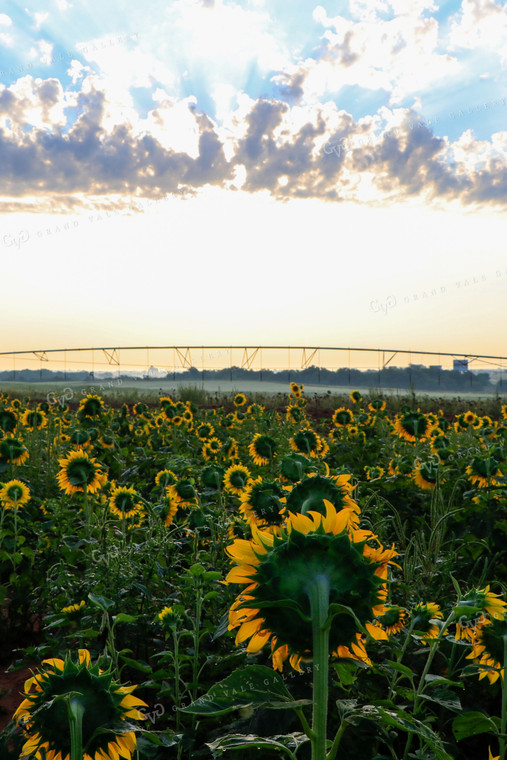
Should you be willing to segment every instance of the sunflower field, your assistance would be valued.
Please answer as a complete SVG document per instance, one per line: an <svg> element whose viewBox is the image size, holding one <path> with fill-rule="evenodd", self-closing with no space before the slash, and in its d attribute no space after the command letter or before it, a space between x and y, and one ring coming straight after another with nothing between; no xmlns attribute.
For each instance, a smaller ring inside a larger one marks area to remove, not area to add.
<svg viewBox="0 0 507 760"><path fill-rule="evenodd" d="M0 659L6 674L27 673L11 714L1 714L0 759L75 760L251 758L306 760L507 760L507 686L504 675L507 658L507 408L498 402L496 415L438 408L422 411L415 400L390 410L384 398L353 391L340 407L316 415L302 388L293 382L283 407L268 408L238 393L231 402L211 407L162 396L156 406L141 402L113 407L91 392L73 407L0 395Z"/></svg>

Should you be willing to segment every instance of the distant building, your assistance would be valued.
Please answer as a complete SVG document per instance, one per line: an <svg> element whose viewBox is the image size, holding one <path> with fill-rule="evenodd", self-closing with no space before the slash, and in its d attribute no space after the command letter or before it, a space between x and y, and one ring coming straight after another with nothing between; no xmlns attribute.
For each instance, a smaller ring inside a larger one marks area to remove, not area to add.
<svg viewBox="0 0 507 760"><path fill-rule="evenodd" d="M467 359L457 359L453 360L453 370L458 371L468 371L469 367L469 360Z"/></svg>

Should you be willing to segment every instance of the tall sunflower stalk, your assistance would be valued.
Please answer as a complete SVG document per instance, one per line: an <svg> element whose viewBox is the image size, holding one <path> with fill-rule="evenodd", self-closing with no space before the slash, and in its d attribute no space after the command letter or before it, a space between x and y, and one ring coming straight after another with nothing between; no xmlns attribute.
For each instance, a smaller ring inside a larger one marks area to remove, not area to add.
<svg viewBox="0 0 507 760"><path fill-rule="evenodd" d="M271 640L273 668L281 671L287 658L295 670L300 671L302 660L313 660L313 708L311 729L301 714L303 728L312 743L312 760L332 760L336 755L345 726L344 721L327 753L328 678L330 654L370 662L365 649L363 635L366 631L374 638L387 638L387 634L369 621L383 612L386 593L387 566L396 554L394 549L384 550L372 532L358 529L360 509L354 502L337 512L332 503L324 499L325 515L314 510L301 515L289 512L285 523L277 533L260 530L252 524L252 541L237 539L225 550L237 566L232 568L225 582L245 584L246 588L232 605L229 616L229 629L237 628L236 645L249 639L246 652L258 652ZM376 548L370 544L377 540Z"/></svg>

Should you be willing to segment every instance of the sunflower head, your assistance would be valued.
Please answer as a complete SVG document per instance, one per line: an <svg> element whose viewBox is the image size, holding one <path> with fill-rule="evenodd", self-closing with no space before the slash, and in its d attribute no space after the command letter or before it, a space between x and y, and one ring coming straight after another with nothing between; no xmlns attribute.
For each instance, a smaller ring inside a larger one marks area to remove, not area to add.
<svg viewBox="0 0 507 760"><path fill-rule="evenodd" d="M432 621L444 618L439 605L432 603L424 603L420 602L414 606L412 613L413 615L413 628L415 633L421 636L422 643L426 643L427 640L436 638L439 634L440 630L439 626Z"/></svg>
<svg viewBox="0 0 507 760"><path fill-rule="evenodd" d="M257 433L253 439L249 446L249 452L255 464L260 466L268 464L275 456L277 448L275 440L270 435Z"/></svg>
<svg viewBox="0 0 507 760"><path fill-rule="evenodd" d="M217 464L211 464L211 465L204 467L201 473L201 483L205 488L220 491L224 483L225 468Z"/></svg>
<svg viewBox="0 0 507 760"><path fill-rule="evenodd" d="M136 490L131 487L122 486L115 488L112 492L109 507L111 513L122 519L127 519L139 515L143 510L142 504L139 499Z"/></svg>
<svg viewBox="0 0 507 760"><path fill-rule="evenodd" d="M68 496L78 492L82 492L86 489L88 493L94 493L105 484L106 477L102 470L100 465L95 459L91 457L82 449L78 449L69 453L67 457L59 460L61 469L57 476L59 486Z"/></svg>
<svg viewBox="0 0 507 760"><path fill-rule="evenodd" d="M23 464L28 459L29 455L28 450L20 439L10 436L0 440L0 461L2 460L10 464Z"/></svg>
<svg viewBox="0 0 507 760"><path fill-rule="evenodd" d="M361 399L363 398L360 392L356 390L350 392L349 396L352 402L356 404L363 400Z"/></svg>
<svg viewBox="0 0 507 760"><path fill-rule="evenodd" d="M386 561L379 551L366 546L366 538L375 538L372 534L345 530L347 520L326 501L326 515L314 512L304 515L289 514L285 526L277 534L252 528L253 540L247 541L238 539L225 551L237 565L228 574L226 582L248 584L245 593L239 595L229 613L229 629L239 628L236 638L237 645L250 638L246 652L258 652L271 638L273 666L282 670L284 658L290 657L291 664L298 670L300 659L312 656L312 640L311 598L316 586L325 586L330 605L337 604L352 608L355 617L344 612L334 616L330 622L330 651L337 651L341 657L339 647L358 647L358 623L365 626L383 606Z"/></svg>
<svg viewBox="0 0 507 760"><path fill-rule="evenodd" d="M294 483L300 481L304 476L306 474L312 470L313 466L310 460L302 454L294 453L282 459L280 466L281 473L284 478Z"/></svg>
<svg viewBox="0 0 507 760"><path fill-rule="evenodd" d="M350 508L360 511L349 495L352 490L350 483L350 475L342 475L329 477L318 475L308 475L295 485L287 496L286 503L289 512L305 514L311 511L326 514L325 500L331 502L335 509Z"/></svg>
<svg viewBox="0 0 507 760"><path fill-rule="evenodd" d="M495 683L500 677L504 681L504 639L507 635L507 619L504 615L501 619L497 618L486 620L479 630L471 652L466 659L472 659L479 667L481 671L479 679L487 678L491 684Z"/></svg>
<svg viewBox="0 0 507 760"><path fill-rule="evenodd" d="M40 429L47 427L48 423L47 416L43 411L35 410L30 410L28 409L22 414L21 419L22 423L31 430Z"/></svg>
<svg viewBox="0 0 507 760"><path fill-rule="evenodd" d="M172 471L168 469L163 470L158 472L155 478L156 485L165 488L170 485L174 484L177 480L176 475Z"/></svg>
<svg viewBox="0 0 507 760"><path fill-rule="evenodd" d="M435 426L424 414L418 411L410 411L397 417L394 426L395 430L401 438L407 441L412 442L429 436Z"/></svg>
<svg viewBox="0 0 507 760"><path fill-rule="evenodd" d="M289 441L291 448L297 453L314 458L318 456L322 449L323 443L319 436L311 429L308 428L303 430L298 431Z"/></svg>
<svg viewBox="0 0 507 760"><path fill-rule="evenodd" d="M175 484L171 485L166 489L166 493L177 506L183 508L196 505L197 503L197 494L192 480L183 478L177 481Z"/></svg>
<svg viewBox="0 0 507 760"><path fill-rule="evenodd" d="M78 414L82 417L93 417L100 416L104 408L104 403L101 397L95 394L89 394L79 402Z"/></svg>
<svg viewBox="0 0 507 760"><path fill-rule="evenodd" d="M439 474L438 464L431 460L427 460L418 464L413 471L412 476L415 483L421 488L427 490L432 490L436 485Z"/></svg>
<svg viewBox="0 0 507 760"><path fill-rule="evenodd" d="M244 465L236 464L228 468L224 477L224 486L226 491L235 495L241 496L251 481L251 473Z"/></svg>
<svg viewBox="0 0 507 760"><path fill-rule="evenodd" d="M241 407L246 405L247 401L246 397L243 393L239 393L235 395L234 400L234 405L237 407Z"/></svg>
<svg viewBox="0 0 507 760"><path fill-rule="evenodd" d="M17 508L26 504L30 498L30 489L22 482L18 480L11 480L2 487L0 491L0 501L6 509Z"/></svg>
<svg viewBox="0 0 507 760"><path fill-rule="evenodd" d="M264 529L281 526L284 518L283 513L285 510L285 506L281 501L286 492L280 484L274 481L264 481L260 478L255 482L250 482L247 489L242 497L242 503L240 509L250 525L254 524Z"/></svg>
<svg viewBox="0 0 507 760"><path fill-rule="evenodd" d="M101 671L97 664L92 666L89 651L80 649L77 663L70 659L49 659L42 662L43 668L25 682L25 698L14 714L14 719L23 729L27 738L21 756L34 756L39 760L69 760L71 751L70 732L64 729L68 724L68 703L77 702L83 711L82 724L82 742L85 760L99 760L124 758L130 760L136 748L136 739L131 720L141 720L145 717L138 708L147 704L130 693L137 687L125 687L114 682L111 673Z"/></svg>
<svg viewBox="0 0 507 760"><path fill-rule="evenodd" d="M351 424L354 418L352 412L344 407L340 407L335 410L332 416L332 421L334 425L343 427Z"/></svg>

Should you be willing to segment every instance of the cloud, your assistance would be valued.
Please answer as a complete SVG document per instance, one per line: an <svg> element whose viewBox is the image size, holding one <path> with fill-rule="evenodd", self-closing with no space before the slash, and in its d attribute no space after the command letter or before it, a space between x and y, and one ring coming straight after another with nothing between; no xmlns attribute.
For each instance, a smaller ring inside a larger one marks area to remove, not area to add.
<svg viewBox="0 0 507 760"><path fill-rule="evenodd" d="M196 108L194 99L176 100L160 89L156 93L156 105L145 118L119 119L116 106L92 75L81 80L78 90L64 90L58 79L34 79L27 75L8 88L0 87L0 185L6 204L32 202L37 208L103 206L113 202L126 205L135 197L160 198L168 194L193 195L208 184L249 193L267 192L277 199L304 198L386 205L419 199L431 204L453 201L463 204L507 205L507 132L496 132L491 141L477 140L469 130L454 142L436 136L413 109L382 107L376 114L357 120L333 103L292 105L276 100L252 99L243 94L227 124L219 125Z"/></svg>
<svg viewBox="0 0 507 760"><path fill-rule="evenodd" d="M351 4L351 14L359 18L340 16L331 17L322 6L317 6L313 13L314 21L322 25L324 29L317 57L308 59L300 65L304 73L304 98L309 102L317 102L326 94L339 92L345 85L388 91L392 105L402 102L408 95L424 91L437 81L460 71L460 62L444 51L440 53L439 24L436 18L423 15L437 8L431 0L400 0L365 2L357 0ZM383 18L379 13L386 13L391 17Z"/></svg>
<svg viewBox="0 0 507 760"><path fill-rule="evenodd" d="M8 15L4 13L0 13L0 26L11 26L12 24L12 20Z"/></svg>
<svg viewBox="0 0 507 760"><path fill-rule="evenodd" d="M470 49L485 48L489 51L494 51L499 54L504 65L507 61L507 6L498 4L493 0L463 0L460 10L452 19L452 25L449 37L449 43L452 49Z"/></svg>

